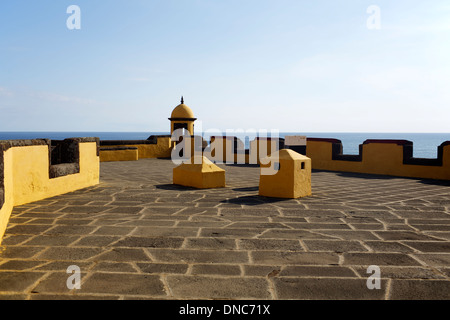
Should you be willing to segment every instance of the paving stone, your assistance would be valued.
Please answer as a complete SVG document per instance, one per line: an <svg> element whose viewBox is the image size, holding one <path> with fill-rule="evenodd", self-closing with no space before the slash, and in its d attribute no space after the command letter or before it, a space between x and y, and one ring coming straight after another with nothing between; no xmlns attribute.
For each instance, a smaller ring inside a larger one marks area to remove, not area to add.
<svg viewBox="0 0 450 320"><path fill-rule="evenodd" d="M414 254L414 256L425 263L429 266L445 267L450 265L450 254L448 253L441 253L443 254L437 253L432 253L428 254Z"/></svg>
<svg viewBox="0 0 450 320"><path fill-rule="evenodd" d="M139 295L162 296L166 296L164 286L159 277L155 275L126 274L120 273L102 273L98 272L89 277L82 285L80 293L114 294L125 295Z"/></svg>
<svg viewBox="0 0 450 320"><path fill-rule="evenodd" d="M274 264L295 265L308 265L312 264L325 265L336 265L339 263L339 259L338 255L331 253L298 252L278 251L252 251L251 255L255 264Z"/></svg>
<svg viewBox="0 0 450 320"><path fill-rule="evenodd" d="M32 293L36 294L39 293L64 293L69 294L73 289L69 289L67 285L67 281L71 274L63 272L54 272L44 278L32 289ZM82 280L86 274L82 270L80 276Z"/></svg>
<svg viewBox="0 0 450 320"><path fill-rule="evenodd" d="M450 268L439 268L439 271L445 275L446 277L450 277Z"/></svg>
<svg viewBox="0 0 450 320"><path fill-rule="evenodd" d="M185 248L196 249L209 249L226 250L230 250L237 249L236 241L234 239L220 238L187 238L185 244Z"/></svg>
<svg viewBox="0 0 450 320"><path fill-rule="evenodd" d="M102 226L95 230L96 231L91 234L98 235L127 235L131 233L135 228L136 227L116 226Z"/></svg>
<svg viewBox="0 0 450 320"><path fill-rule="evenodd" d="M394 241L365 241L364 243L374 251L377 252L389 252L393 253L397 252L406 253L413 252L413 249L402 244L402 243Z"/></svg>
<svg viewBox="0 0 450 320"><path fill-rule="evenodd" d="M78 235L89 234L93 232L98 228L94 226L56 226L51 229L50 229L44 233L47 235Z"/></svg>
<svg viewBox="0 0 450 320"><path fill-rule="evenodd" d="M411 226L421 231L431 231L435 230L440 231L450 231L450 225L429 225L431 224L425 225L420 225L416 224Z"/></svg>
<svg viewBox="0 0 450 320"><path fill-rule="evenodd" d="M41 278L46 274L42 272L28 272L6 271L0 271L0 291L9 292L24 292L28 288L32 286Z"/></svg>
<svg viewBox="0 0 450 320"><path fill-rule="evenodd" d="M109 213L126 214L137 214L143 210L143 208L141 207L132 207L120 206L120 207L108 209L105 213Z"/></svg>
<svg viewBox="0 0 450 320"><path fill-rule="evenodd" d="M35 268L36 271L52 271L65 273L69 267L75 264L76 265L80 268L83 272L88 270L95 264L91 262L79 261L72 261L68 260L66 261L50 261L47 263L41 266Z"/></svg>
<svg viewBox="0 0 450 320"><path fill-rule="evenodd" d="M450 223L450 218L448 219L408 219L408 223L411 225L449 225Z"/></svg>
<svg viewBox="0 0 450 320"><path fill-rule="evenodd" d="M368 250L362 245L357 241L352 241L330 240L303 240L309 252L310 251L315 251L338 252L367 252Z"/></svg>
<svg viewBox="0 0 450 320"><path fill-rule="evenodd" d="M189 263L232 263L236 264L249 262L249 257L247 252L237 251L228 251L224 252L212 250L208 250L180 249L176 250L160 249L148 249L151 255L155 260L157 262L165 262L174 263L178 262Z"/></svg>
<svg viewBox="0 0 450 320"><path fill-rule="evenodd" d="M227 217L238 216L258 216L258 217L262 216L266 217L273 216L279 216L280 214L277 209L273 208L274 209L250 209L234 208L232 209L228 208L224 208L219 210L219 216Z"/></svg>
<svg viewBox="0 0 450 320"><path fill-rule="evenodd" d="M283 215L284 216L289 217L293 216L294 217L304 217L302 218L309 217L345 217L345 214L339 211L335 210L327 210L307 209L282 209L280 210Z"/></svg>
<svg viewBox="0 0 450 320"><path fill-rule="evenodd" d="M47 294L43 293L45 294L33 294L30 296L30 300L36 300L40 301L47 300L84 300L82 301L89 300L118 300L122 297L118 295L114 296L114 295L99 295L77 294L72 293L68 294Z"/></svg>
<svg viewBox="0 0 450 320"><path fill-rule="evenodd" d="M422 280L393 280L392 283L392 287L390 291L390 299L395 300L446 300L450 299L450 281L446 280L430 280L426 281Z"/></svg>
<svg viewBox="0 0 450 320"><path fill-rule="evenodd" d="M16 225L9 228L8 227L6 233L11 234L27 234L34 235L39 234L46 231L53 227L54 226L48 225L41 225L37 224L35 225L29 224L25 224L23 225Z"/></svg>
<svg viewBox="0 0 450 320"><path fill-rule="evenodd" d="M60 210L61 213L80 213L88 215L89 214L103 212L111 208L104 206L68 206Z"/></svg>
<svg viewBox="0 0 450 320"><path fill-rule="evenodd" d="M136 227L136 229L130 234L134 236L158 237L193 237L197 236L199 228L191 228L159 227Z"/></svg>
<svg viewBox="0 0 450 320"><path fill-rule="evenodd" d="M5 294L1 293L0 296L0 301L15 300L26 300L27 296L28 295L22 294Z"/></svg>
<svg viewBox="0 0 450 320"><path fill-rule="evenodd" d="M333 266L325 266L327 267L321 266L287 266L280 272L279 276L282 277L331 277L335 278L340 277L358 277L350 268Z"/></svg>
<svg viewBox="0 0 450 320"><path fill-rule="evenodd" d="M321 233L305 230L288 230L282 229L284 230L267 230L269 231L262 233L259 237L258 235L259 238L284 239L336 239L335 237L331 236L324 235Z"/></svg>
<svg viewBox="0 0 450 320"><path fill-rule="evenodd" d="M153 219L151 220L135 220L123 222L119 222L117 223L117 227L136 227L140 226L140 227L144 226L148 226L169 227L174 227L176 222L175 218L173 221L167 220L159 220ZM177 226L181 226L179 222ZM192 225L192 227L196 227L194 226Z"/></svg>
<svg viewBox="0 0 450 320"><path fill-rule="evenodd" d="M434 270L421 267L416 267L394 266L380 266L380 274L381 278L398 279L444 279L445 277L441 274ZM367 268L364 268L356 266L354 268L358 274L362 277L369 277L373 272L367 273Z"/></svg>
<svg viewBox="0 0 450 320"><path fill-rule="evenodd" d="M236 228L238 229L232 228L227 228L223 229L219 228L202 228L200 234L201 237L209 237L232 238L247 238L256 236L262 233L265 230L257 229L248 229Z"/></svg>
<svg viewBox="0 0 450 320"><path fill-rule="evenodd" d="M216 221L181 221L177 223L177 227L185 227L204 228L221 228L230 225L230 222Z"/></svg>
<svg viewBox="0 0 450 320"><path fill-rule="evenodd" d="M414 248L415 249L422 252L450 253L450 242L434 241L406 241L408 242L403 242L407 245Z"/></svg>
<svg viewBox="0 0 450 320"><path fill-rule="evenodd" d="M208 264L195 264L197 265L193 265L191 273L193 275L215 275L234 276L238 276L241 274L241 270L239 266L233 265Z"/></svg>
<svg viewBox="0 0 450 320"><path fill-rule="evenodd" d="M57 234L58 235L39 235L35 237L24 243L24 245L37 246L66 246L74 242L80 238L80 236L69 236Z"/></svg>
<svg viewBox="0 0 450 320"><path fill-rule="evenodd" d="M98 235L100 236L94 235L88 235L81 238L80 238L77 242L73 243L73 246L82 247L80 246L93 247L103 247L108 246L122 238L119 236L108 236Z"/></svg>
<svg viewBox="0 0 450 320"><path fill-rule="evenodd" d="M417 266L421 264L406 254L399 253L344 253L344 265L377 265L408 266Z"/></svg>
<svg viewBox="0 0 450 320"><path fill-rule="evenodd" d="M168 214L170 215L175 213L181 210L179 207L172 207L168 206L170 207L147 207L142 210L140 214L144 216L158 215L163 214Z"/></svg>
<svg viewBox="0 0 450 320"><path fill-rule="evenodd" d="M104 262L100 262L93 267L92 271L96 271L100 272L104 271L105 272L114 272L119 273L117 272L130 273L137 272L137 271L131 264L124 262L114 262L102 261Z"/></svg>
<svg viewBox="0 0 450 320"><path fill-rule="evenodd" d="M135 261L150 261L150 259L146 253L142 249L120 248L114 248L109 251L104 253L99 256L95 257L96 261L124 261L128 262Z"/></svg>
<svg viewBox="0 0 450 320"><path fill-rule="evenodd" d="M180 248L183 243L184 238L155 237L144 237L130 236L123 239L113 244L114 247L132 247L137 248L135 247L150 248Z"/></svg>
<svg viewBox="0 0 450 320"><path fill-rule="evenodd" d="M309 299L320 300L324 299L331 300L382 300L385 298L386 282L382 280L381 283L381 289L377 290L377 289L370 290L367 288L366 279L346 279L338 278L334 279L320 278L315 279L305 278L283 278L274 278L274 282L278 298L281 299Z"/></svg>
<svg viewBox="0 0 450 320"><path fill-rule="evenodd" d="M96 248L87 248L65 247L49 247L42 253L37 256L38 259L57 260L64 260L76 262L79 260L85 260L90 258L101 253L103 250Z"/></svg>
<svg viewBox="0 0 450 320"><path fill-rule="evenodd" d="M264 239L239 239L238 244L239 248L243 250L273 250L294 251L305 251L298 240L294 240Z"/></svg>
<svg viewBox="0 0 450 320"><path fill-rule="evenodd" d="M162 263L136 263L139 268L143 273L160 274L184 274L187 272L188 268L188 264L184 264L176 263L178 264Z"/></svg>
<svg viewBox="0 0 450 320"><path fill-rule="evenodd" d="M8 246L5 250L0 253L0 259L28 259L34 257L44 250L46 249L44 247L22 246Z"/></svg>
<svg viewBox="0 0 450 320"><path fill-rule="evenodd" d="M256 229L260 228L265 229L288 229L289 227L285 225L280 223L268 222L252 222L247 221L243 222L235 222L229 225L229 228L241 228Z"/></svg>
<svg viewBox="0 0 450 320"><path fill-rule="evenodd" d="M24 242L34 236L34 235L21 235L6 234L1 242L1 244L4 246L11 246L20 244ZM1 254L1 250L0 252Z"/></svg>
<svg viewBox="0 0 450 320"><path fill-rule="evenodd" d="M326 230L320 230L320 234L328 236L333 237L336 239L347 240L379 240L379 238L369 231L358 231L348 230L350 231L344 230L332 230L334 231Z"/></svg>
<svg viewBox="0 0 450 320"><path fill-rule="evenodd" d="M12 270L23 271L25 270L32 269L37 266L44 264L45 262L41 261L27 260L9 260L4 263L0 264L0 270Z"/></svg>
<svg viewBox="0 0 450 320"><path fill-rule="evenodd" d="M426 232L426 234L435 239L440 240L450 240L450 232L445 232L446 231L442 232Z"/></svg>
<svg viewBox="0 0 450 320"><path fill-rule="evenodd" d="M384 240L388 241L393 240L436 240L429 236L412 232L407 231L403 232L389 231L376 231L375 233L379 236Z"/></svg>
<svg viewBox="0 0 450 320"><path fill-rule="evenodd" d="M222 278L217 278L209 276L167 276L167 281L174 295L182 297L186 299L203 299L207 298L212 299L270 299L271 297L269 290L268 283L265 279L259 278L242 278L238 277Z"/></svg>
<svg viewBox="0 0 450 320"><path fill-rule="evenodd" d="M36 219L31 219L31 221L27 223L35 225L40 224L45 225L49 225L49 226L53 224L58 220L54 218L34 218Z"/></svg>
<svg viewBox="0 0 450 320"><path fill-rule="evenodd" d="M434 211L429 212L421 211L395 211L395 214L399 216L399 217L411 219L449 219L450 215L440 211Z"/></svg>
<svg viewBox="0 0 450 320"><path fill-rule="evenodd" d="M385 228L383 224L378 224L360 223L354 223L350 225L357 230L382 230ZM412 229L409 227L405 226L403 227L407 227L408 229Z"/></svg>

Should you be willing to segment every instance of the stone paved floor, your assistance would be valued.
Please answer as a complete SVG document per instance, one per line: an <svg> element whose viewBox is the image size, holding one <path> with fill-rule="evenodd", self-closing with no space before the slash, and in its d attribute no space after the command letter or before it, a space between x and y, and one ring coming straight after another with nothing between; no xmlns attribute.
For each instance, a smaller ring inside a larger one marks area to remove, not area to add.
<svg viewBox="0 0 450 320"><path fill-rule="evenodd" d="M172 162L166 160L147 159L134 162L101 163L101 185L15 208L0 250L0 299L293 299L450 299L450 183L331 172L313 172L313 196L297 200L280 200L257 197L259 168L240 166L226 166L228 187L223 189L198 190L171 185ZM81 268L82 284L80 290L66 288L67 269L72 264ZM366 285L369 265L378 265L381 271L381 289L369 290Z"/></svg>

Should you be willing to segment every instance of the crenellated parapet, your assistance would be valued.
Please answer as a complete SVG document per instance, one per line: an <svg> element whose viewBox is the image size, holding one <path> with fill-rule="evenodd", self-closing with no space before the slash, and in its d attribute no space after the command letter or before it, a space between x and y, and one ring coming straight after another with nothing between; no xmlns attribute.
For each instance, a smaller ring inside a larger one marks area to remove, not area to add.
<svg viewBox="0 0 450 320"><path fill-rule="evenodd" d="M312 163L313 169L374 174L419 178L450 180L450 141L443 142L438 148L438 158L417 158L413 157L413 142L406 140L378 140L370 139L363 142L359 147L359 153L355 155L351 155L343 154L343 149L342 142L337 139L309 138L307 140L306 155L312 159Z"/></svg>
<svg viewBox="0 0 450 320"><path fill-rule="evenodd" d="M99 138L72 138L59 141L53 141L48 139L14 140L0 141L0 240L3 235L11 213L14 206L25 204L94 185L99 183Z"/></svg>

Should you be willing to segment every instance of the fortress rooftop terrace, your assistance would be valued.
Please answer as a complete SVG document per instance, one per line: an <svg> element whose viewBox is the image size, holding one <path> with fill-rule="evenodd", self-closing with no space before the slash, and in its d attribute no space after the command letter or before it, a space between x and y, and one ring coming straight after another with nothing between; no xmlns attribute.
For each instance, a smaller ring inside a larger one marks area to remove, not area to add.
<svg viewBox="0 0 450 320"><path fill-rule="evenodd" d="M168 160L142 159L138 161L102 163L99 185L14 208L0 251L0 299L138 299L370 299L450 299L450 182L324 171L312 171L313 196L294 200L280 200L258 196L259 167L240 165L219 165L226 170L227 188L200 190L172 185L172 162ZM67 268L75 264L81 268L82 283L80 290L66 288ZM381 289L369 290L366 285L369 265L378 265L381 271Z"/></svg>

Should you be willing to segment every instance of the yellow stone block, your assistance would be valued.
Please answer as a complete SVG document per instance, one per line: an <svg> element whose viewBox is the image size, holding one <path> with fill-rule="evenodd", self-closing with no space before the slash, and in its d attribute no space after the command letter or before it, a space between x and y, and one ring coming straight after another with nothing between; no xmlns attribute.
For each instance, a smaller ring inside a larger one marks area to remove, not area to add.
<svg viewBox="0 0 450 320"><path fill-rule="evenodd" d="M272 154L261 161L261 171L259 187L259 196L282 198L296 198L308 196L312 194L311 189L311 159L292 150L288 149L283 149Z"/></svg>
<svg viewBox="0 0 450 320"><path fill-rule="evenodd" d="M184 163L173 169L173 184L187 186L197 188L216 188L225 187L225 170L222 169L203 156L199 156L198 158L192 158L190 163Z"/></svg>

